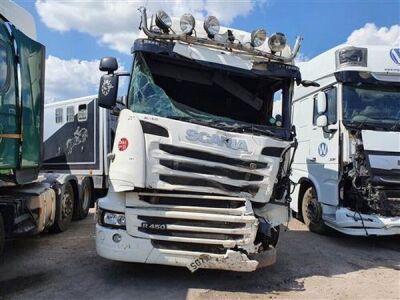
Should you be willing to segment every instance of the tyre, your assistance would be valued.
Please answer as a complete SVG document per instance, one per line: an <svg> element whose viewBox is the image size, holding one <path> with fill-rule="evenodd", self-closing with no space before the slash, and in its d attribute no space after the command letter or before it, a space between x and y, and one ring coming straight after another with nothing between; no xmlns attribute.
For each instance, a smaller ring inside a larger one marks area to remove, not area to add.
<svg viewBox="0 0 400 300"><path fill-rule="evenodd" d="M63 185L62 189L61 194L57 199L56 208L56 214L55 221L50 230L57 233L66 231L70 225L73 216L74 204L74 191L72 186L70 182L68 182Z"/></svg>
<svg viewBox="0 0 400 300"><path fill-rule="evenodd" d="M1 212L0 214L0 256L2 253L4 248L5 238L5 230L3 218Z"/></svg>
<svg viewBox="0 0 400 300"><path fill-rule="evenodd" d="M309 187L305 192L303 196L302 203L302 214L303 220L305 224L309 229L311 231L317 233L321 233L319 234L325 233L327 228L322 218L323 214L322 207L318 200L316 192L313 187Z"/></svg>
<svg viewBox="0 0 400 300"><path fill-rule="evenodd" d="M94 192L92 184L90 178L86 178L82 181L80 189L80 196L78 202L76 206L76 213L74 213L74 218L80 220L86 218L89 212L89 210L93 202L94 194Z"/></svg>

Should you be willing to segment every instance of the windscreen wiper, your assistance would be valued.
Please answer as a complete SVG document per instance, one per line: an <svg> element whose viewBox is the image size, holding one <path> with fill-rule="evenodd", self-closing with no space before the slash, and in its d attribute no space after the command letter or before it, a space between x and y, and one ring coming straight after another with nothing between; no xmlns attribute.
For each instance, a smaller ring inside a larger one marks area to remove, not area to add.
<svg viewBox="0 0 400 300"><path fill-rule="evenodd" d="M239 125L241 126L236 126L232 127L229 131L235 132L239 131L243 132L247 132L263 134L264 135L275 136L274 132L269 130L263 129L258 128L253 125Z"/></svg>

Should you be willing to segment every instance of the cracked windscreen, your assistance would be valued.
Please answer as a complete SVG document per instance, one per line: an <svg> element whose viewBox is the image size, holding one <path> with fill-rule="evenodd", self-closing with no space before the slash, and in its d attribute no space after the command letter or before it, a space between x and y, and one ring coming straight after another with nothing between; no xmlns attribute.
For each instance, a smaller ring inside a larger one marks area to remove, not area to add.
<svg viewBox="0 0 400 300"><path fill-rule="evenodd" d="M170 63L151 59L145 59L144 54L138 53L135 57L128 98L128 104L130 109L135 112L198 123L210 124L228 127L249 126L255 125L262 128L281 126L281 114L272 115L274 111L281 113L282 109L276 109L276 105L282 105L282 101L274 101L278 94L281 99L282 94L289 94L282 91L284 87L288 87L287 81L271 79L234 75L211 68Z"/></svg>

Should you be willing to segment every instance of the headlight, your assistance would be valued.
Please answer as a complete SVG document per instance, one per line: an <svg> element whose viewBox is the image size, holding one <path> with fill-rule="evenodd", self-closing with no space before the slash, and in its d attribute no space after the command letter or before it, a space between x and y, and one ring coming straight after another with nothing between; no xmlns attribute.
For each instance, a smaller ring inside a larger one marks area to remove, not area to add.
<svg viewBox="0 0 400 300"><path fill-rule="evenodd" d="M209 38L213 38L215 35L219 33L220 27L219 22L217 18L213 16L208 16L205 20L203 25L204 29L207 33L209 37Z"/></svg>
<svg viewBox="0 0 400 300"><path fill-rule="evenodd" d="M180 27L182 32L186 34L191 35L193 30L195 27L195 21L194 17L190 14L187 13L182 16L180 20Z"/></svg>
<svg viewBox="0 0 400 300"><path fill-rule="evenodd" d="M251 34L251 45L254 47L259 47L265 42L266 38L266 31L263 29L255 29Z"/></svg>
<svg viewBox="0 0 400 300"><path fill-rule="evenodd" d="M102 222L106 225L110 225L114 226L125 227L126 225L126 221L125 214L110 212L104 212Z"/></svg>
<svg viewBox="0 0 400 300"><path fill-rule="evenodd" d="M161 10L159 10L156 15L155 22L158 27L166 33L170 32L169 31L169 29L172 25L172 21L171 19L165 11Z"/></svg>
<svg viewBox="0 0 400 300"><path fill-rule="evenodd" d="M286 44L286 38L284 34L282 33L274 33L268 40L268 44L272 52L280 52L285 48Z"/></svg>

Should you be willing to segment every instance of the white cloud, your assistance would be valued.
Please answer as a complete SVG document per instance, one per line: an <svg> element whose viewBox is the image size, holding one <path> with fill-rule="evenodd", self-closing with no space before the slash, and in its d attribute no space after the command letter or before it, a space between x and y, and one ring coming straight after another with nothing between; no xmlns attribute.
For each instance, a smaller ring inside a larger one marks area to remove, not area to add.
<svg viewBox="0 0 400 300"><path fill-rule="evenodd" d="M347 39L347 43L352 44L356 44L361 45L359 44L372 45L377 45L400 46L400 25L394 25L389 28L387 27L382 27L378 28L374 23L368 23L363 27L353 31Z"/></svg>
<svg viewBox="0 0 400 300"><path fill-rule="evenodd" d="M181 0L159 1L138 0L134 1L105 1L87 0L83 1L75 0L64 1L48 0L36 0L36 9L42 20L49 28L62 32L73 30L89 34L97 38L100 43L105 45L112 49L128 54L130 53L130 49L138 33L138 28L140 21L140 15L137 9L141 6L146 5L149 13L157 11L159 9L163 9L172 16L179 16L188 11L198 18L203 18L207 15L214 15L218 17L223 24L227 25L233 21L237 16L245 16L250 13L253 9L266 3L266 0L239 0L228 2L220 0Z"/></svg>
<svg viewBox="0 0 400 300"><path fill-rule="evenodd" d="M95 94L97 93L98 86L100 79L101 73L98 68L99 64L99 60L85 61L75 59L67 60L63 60L57 57L50 55L46 60L45 91L46 103Z"/></svg>

